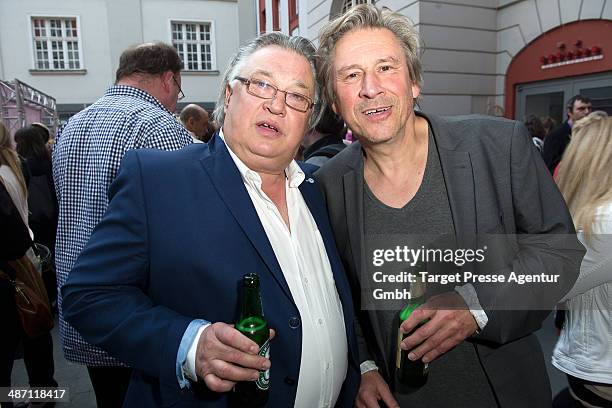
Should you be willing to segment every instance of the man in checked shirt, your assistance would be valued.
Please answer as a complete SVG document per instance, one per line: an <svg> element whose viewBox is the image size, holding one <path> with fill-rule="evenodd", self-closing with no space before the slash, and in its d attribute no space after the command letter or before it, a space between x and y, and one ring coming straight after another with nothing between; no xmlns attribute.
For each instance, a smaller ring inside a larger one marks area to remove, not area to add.
<svg viewBox="0 0 612 408"><path fill-rule="evenodd" d="M60 207L56 251L57 282L60 289L63 285L76 260L108 206L107 190L114 179L124 154L130 149L153 148L165 150L176 150L190 144L192 140L188 132L173 116L178 100L184 97L180 86L182 62L174 48L164 43L146 43L129 48L121 55L115 82L99 100L70 119L64 128L58 133L53 156L53 174ZM75 329L64 320L61 295L58 297L60 330L65 358L72 362L86 365L95 392L98 407L118 407L122 405L131 374L131 369L98 348L86 343Z"/></svg>

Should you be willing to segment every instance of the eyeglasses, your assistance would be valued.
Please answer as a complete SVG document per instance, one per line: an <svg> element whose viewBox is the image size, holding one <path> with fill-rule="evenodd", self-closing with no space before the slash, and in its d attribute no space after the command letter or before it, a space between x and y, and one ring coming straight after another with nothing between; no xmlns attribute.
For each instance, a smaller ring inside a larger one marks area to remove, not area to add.
<svg viewBox="0 0 612 408"><path fill-rule="evenodd" d="M173 80L179 91L177 98L177 101L180 101L185 98L185 95L182 90L175 76L173 74Z"/></svg>
<svg viewBox="0 0 612 408"><path fill-rule="evenodd" d="M247 79L243 77L236 77L237 80L246 85L248 94L264 99L274 99L279 91L285 93L285 101L286 105L300 112L306 112L314 106L314 104L310 98L299 93L291 92L285 90L281 90L277 87L263 80L257 79L255 78Z"/></svg>

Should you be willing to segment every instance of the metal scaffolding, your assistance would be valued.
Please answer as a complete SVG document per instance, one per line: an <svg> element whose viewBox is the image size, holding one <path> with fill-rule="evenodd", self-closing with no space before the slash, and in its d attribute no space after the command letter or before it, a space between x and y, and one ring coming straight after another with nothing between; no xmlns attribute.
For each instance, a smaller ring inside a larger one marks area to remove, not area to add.
<svg viewBox="0 0 612 408"><path fill-rule="evenodd" d="M48 95L17 79L11 82L0 80L0 119L8 128L11 135L17 130L33 122L38 122L43 124L48 127L52 135L56 134L58 123L59 124L55 98Z"/></svg>

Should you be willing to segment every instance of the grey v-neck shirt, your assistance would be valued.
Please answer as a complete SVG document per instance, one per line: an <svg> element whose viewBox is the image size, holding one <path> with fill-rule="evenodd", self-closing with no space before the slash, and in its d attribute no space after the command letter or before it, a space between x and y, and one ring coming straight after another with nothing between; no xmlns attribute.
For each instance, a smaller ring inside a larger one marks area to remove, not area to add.
<svg viewBox="0 0 612 408"><path fill-rule="evenodd" d="M439 157L434 137L430 129L427 162L422 182L415 196L402 208L392 208L379 201L371 191L364 180L364 224L366 253L371 253L374 244L371 235L400 234L427 235L427 237L454 234L453 220ZM429 364L429 379L423 387L408 394L394 393L401 407L444 408L451 406L478 408L489 408L497 406L493 393L478 359L475 345L464 341ZM380 310L377 312L386 353L391 364L395 361L397 330L399 323L398 311ZM412 242L415 248L428 242ZM395 373L393 365L390 372Z"/></svg>

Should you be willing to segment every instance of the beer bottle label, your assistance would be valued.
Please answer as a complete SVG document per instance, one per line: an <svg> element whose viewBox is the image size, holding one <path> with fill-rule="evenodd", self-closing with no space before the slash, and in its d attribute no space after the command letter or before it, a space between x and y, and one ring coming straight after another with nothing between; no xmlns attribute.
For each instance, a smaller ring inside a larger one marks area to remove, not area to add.
<svg viewBox="0 0 612 408"><path fill-rule="evenodd" d="M399 369L401 368L401 353L402 355L401 343L404 337L404 335L401 331L401 329L398 329L397 347L396 358L396 368Z"/></svg>
<svg viewBox="0 0 612 408"><path fill-rule="evenodd" d="M270 369L264 371L260 371L259 377L256 381L256 385L259 389L263 390L267 390L270 386ZM259 351L258 355L269 358L270 354L270 340L268 339L261 347Z"/></svg>
<svg viewBox="0 0 612 408"><path fill-rule="evenodd" d="M397 347L396 360L396 368L399 369L401 368L402 358L402 354L403 350L401 348L401 342L409 335L407 334L402 333L401 329L398 329ZM429 368L429 363L423 363L423 375L427 375ZM420 323L413 331L413 332L419 327L424 323Z"/></svg>

